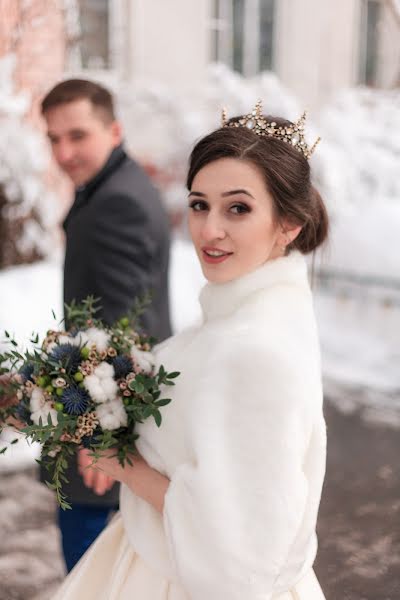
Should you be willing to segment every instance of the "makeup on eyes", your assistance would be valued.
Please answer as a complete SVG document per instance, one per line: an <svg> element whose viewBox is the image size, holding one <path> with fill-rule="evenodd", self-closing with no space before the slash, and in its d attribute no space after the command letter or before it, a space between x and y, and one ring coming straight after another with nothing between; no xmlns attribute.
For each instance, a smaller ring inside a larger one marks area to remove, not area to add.
<svg viewBox="0 0 400 600"><path fill-rule="evenodd" d="M203 210L209 208L209 203L201 198L206 197L202 194L200 197L200 193L191 194L199 198L190 200L190 194L189 197L189 208L198 211ZM228 205L228 210L230 211L234 208L240 209L234 214L244 214L251 211L252 207L246 202L236 201ZM239 191L234 194L228 193L230 194L221 195L224 197L234 195L237 193L242 193Z"/></svg>

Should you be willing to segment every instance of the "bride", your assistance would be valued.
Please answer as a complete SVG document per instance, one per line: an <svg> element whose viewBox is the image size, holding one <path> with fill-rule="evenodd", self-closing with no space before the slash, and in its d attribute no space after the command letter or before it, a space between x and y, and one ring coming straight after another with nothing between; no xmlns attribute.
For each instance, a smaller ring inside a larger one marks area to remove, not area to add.
<svg viewBox="0 0 400 600"><path fill-rule="evenodd" d="M324 596L312 568L317 548L315 529L325 469L326 436L323 416L319 348L304 254L313 252L327 238L328 220L322 199L311 184L308 160L315 146L309 148L304 137L304 116L296 123L262 115L260 102L251 114L228 120L224 113L222 127L200 140L192 151L187 179L190 233L207 282L200 295L203 323L173 337L156 348L156 360L167 368L182 371L175 387L168 391L172 401L164 410L162 428L149 421L138 426L140 456L133 459L134 465L121 468L116 459L101 458L95 466L122 483L120 513L92 546L64 582L53 600L323 600Z"/></svg>

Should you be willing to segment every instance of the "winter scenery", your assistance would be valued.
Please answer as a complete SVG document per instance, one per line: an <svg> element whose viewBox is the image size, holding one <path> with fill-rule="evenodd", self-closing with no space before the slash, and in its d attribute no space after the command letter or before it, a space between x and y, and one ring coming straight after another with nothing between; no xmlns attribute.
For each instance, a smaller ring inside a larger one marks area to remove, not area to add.
<svg viewBox="0 0 400 600"><path fill-rule="evenodd" d="M297 28L293 45L302 43L298 29L310 28L307 39L315 35L314 27L324 30L332 52L341 44L343 66L321 52L318 78L305 74L302 85L293 73L305 61L313 71L309 50L282 49L282 37L302 17L283 0L279 2L171 2L183 19L180 26L152 1L137 13L143 31L148 31L154 15L169 26L171 66L160 57L157 42L144 41L135 27L128 3L76 1L53 2L0 0L0 350L4 350L6 329L25 348L34 332L42 336L58 326L63 316L63 282L64 238L60 226L72 200L70 188L54 165L38 110L38 100L55 83L72 75L104 82L114 93L127 147L160 189L173 230L169 274L172 330L176 334L202 318L198 297L205 280L188 235L185 178L189 154L195 141L218 126L223 105L231 116L246 114L259 98L263 100L265 112L295 121L309 105L307 137L311 143L320 135L322 139L311 161L315 184L327 204L331 226L329 242L308 260L320 337L328 443L327 471L318 522L319 547L315 569L327 600L397 600L400 596L400 470L400 232L400 6L398 2L353 0L337 10L334 33L326 30L332 12L313 0L299 2L307 12L315 8L315 24ZM16 435L11 428L1 434L0 447L8 449L0 458L0 600L49 600L65 574L53 493L38 481L39 444L13 443ZM274 63L252 69L256 42L247 33L260 18L274 40ZM211 21L217 50L202 68L195 52L203 47L197 30ZM356 68L346 64L346 47L357 38L366 77L344 76ZM241 22L242 40L229 51L224 22L230 18ZM189 66L182 66L181 82L175 70L186 42L188 55L199 75L187 76ZM104 48L93 33L102 34L106 16L106 29L114 31ZM58 39L51 61L42 46L52 42L49 31ZM37 50L37 69L27 55L29 43ZM345 22L350 26L342 45L339 32ZM193 43L176 30L187 27ZM389 47L372 35L373 30L384 36ZM392 78L384 71L394 64ZM306 53L296 62L295 52ZM313 96L306 88L320 91Z"/></svg>

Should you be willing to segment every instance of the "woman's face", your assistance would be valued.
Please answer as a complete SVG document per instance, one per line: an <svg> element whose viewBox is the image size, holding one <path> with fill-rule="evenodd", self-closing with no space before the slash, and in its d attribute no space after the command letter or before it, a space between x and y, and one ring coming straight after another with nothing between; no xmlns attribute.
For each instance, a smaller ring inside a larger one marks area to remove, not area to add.
<svg viewBox="0 0 400 600"><path fill-rule="evenodd" d="M238 278L254 270L267 261L283 255L287 237L277 222L274 210L273 200L267 189L262 175L252 163L233 158L223 158L210 163L201 169L194 178L189 196L189 230L206 279L211 282L222 283Z"/></svg>

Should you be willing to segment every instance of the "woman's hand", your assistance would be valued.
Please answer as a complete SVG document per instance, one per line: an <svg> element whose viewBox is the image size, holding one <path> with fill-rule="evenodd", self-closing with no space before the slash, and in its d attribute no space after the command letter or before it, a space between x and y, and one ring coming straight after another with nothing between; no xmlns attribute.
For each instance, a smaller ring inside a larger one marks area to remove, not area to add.
<svg viewBox="0 0 400 600"><path fill-rule="evenodd" d="M115 479L109 476L104 472L96 468L93 462L93 458L88 450L84 449L80 449L78 452L78 470L83 479L85 486L93 490L96 495L103 495L112 488L115 482ZM103 460L109 460L108 458Z"/></svg>
<svg viewBox="0 0 400 600"><path fill-rule="evenodd" d="M124 467L121 466L118 460L115 456L115 450L111 450L111 449L103 451L100 458L96 460L90 451L85 449L80 449L78 455L78 460L79 470L84 479L85 483L88 487L94 488L94 484L93 479L96 474L106 477L114 482L117 481L124 483L127 476L127 470L132 468L127 462ZM141 457L135 456L130 459L137 465L140 460L144 462Z"/></svg>
<svg viewBox="0 0 400 600"><path fill-rule="evenodd" d="M7 392L7 388L9 388L12 381L12 377L8 374L0 375L0 407L7 407L11 405L16 403L16 398Z"/></svg>
<svg viewBox="0 0 400 600"><path fill-rule="evenodd" d="M103 452L101 458L94 462L93 458L88 451L83 449L79 451L79 455L84 461L89 460L89 465L84 468L88 471L96 471L111 480L117 480L129 487L134 494L142 498L149 503L160 512L162 512L164 503L164 497L169 485L169 479L148 465L148 463L139 455L133 455L130 457L132 461L132 466L126 462L123 468L115 456L115 450L108 450ZM82 472L86 485L94 489L95 481L92 475L86 475L86 480Z"/></svg>
<svg viewBox="0 0 400 600"><path fill-rule="evenodd" d="M15 395L11 395L6 391L10 386L12 382L12 376L8 374L0 375L0 408L7 408L18 403L18 399ZM18 431L25 427L24 423L14 417L10 416L5 419L3 424L0 419L0 425L7 425L13 427Z"/></svg>

